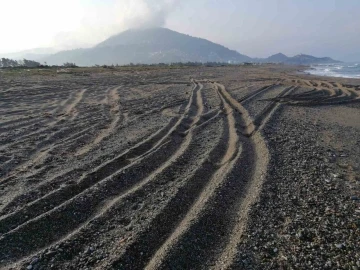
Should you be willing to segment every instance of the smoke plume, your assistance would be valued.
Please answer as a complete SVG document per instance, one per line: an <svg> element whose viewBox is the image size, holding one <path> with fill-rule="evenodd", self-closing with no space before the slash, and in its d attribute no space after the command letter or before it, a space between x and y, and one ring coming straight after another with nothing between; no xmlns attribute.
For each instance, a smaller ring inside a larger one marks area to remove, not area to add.
<svg viewBox="0 0 360 270"><path fill-rule="evenodd" d="M111 5L94 6L85 11L85 16L82 20L81 26L76 31L70 32L62 32L57 34L54 38L54 46L60 49L71 49L81 47L90 47L95 44L104 40L110 36L131 28L143 28L160 27L165 26L166 20L171 12L179 6L180 0L117 0Z"/></svg>

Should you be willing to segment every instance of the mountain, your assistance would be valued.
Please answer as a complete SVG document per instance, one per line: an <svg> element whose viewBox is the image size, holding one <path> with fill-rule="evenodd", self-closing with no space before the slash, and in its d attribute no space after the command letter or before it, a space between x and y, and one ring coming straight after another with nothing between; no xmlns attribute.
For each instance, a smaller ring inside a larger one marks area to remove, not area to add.
<svg viewBox="0 0 360 270"><path fill-rule="evenodd" d="M298 55L297 55L288 59L285 63L290 64L302 65L317 64L338 63L341 62L328 57L322 57L320 58L309 55L304 54L300 54Z"/></svg>
<svg viewBox="0 0 360 270"><path fill-rule="evenodd" d="M266 57L266 62L271 63L284 63L288 61L289 59L289 57L281 53L279 53L274 55L273 55L267 58Z"/></svg>
<svg viewBox="0 0 360 270"><path fill-rule="evenodd" d="M281 53L280 53L273 55L265 59L262 59L258 62L271 63L281 63L291 65L303 65L320 64L337 63L342 62L333 59L329 57L322 57L320 58L309 55L304 54L300 54L293 57L289 57Z"/></svg>
<svg viewBox="0 0 360 270"><path fill-rule="evenodd" d="M61 65L66 62L75 63L80 66L105 65L117 64L121 65L133 63L152 64L161 63L184 62L217 62L240 63L244 62L263 63L281 63L295 65L303 65L333 63L339 62L328 57L318 58L310 55L300 54L293 57L289 57L281 53L276 54L264 59L258 58L252 58L220 45L204 39L198 38L183 34L164 28L151 28L149 29L131 29L111 37L91 48L62 51L42 58L41 61L46 62L51 65ZM41 59L28 57L31 59L39 60Z"/></svg>
<svg viewBox="0 0 360 270"><path fill-rule="evenodd" d="M50 64L55 64L59 65L65 62L73 62L79 65L86 66L97 64L102 65L138 63L148 64L159 63L184 62L228 62L237 63L251 61L251 58L229 49L223 46L204 39L193 37L164 28L153 28L149 29L132 29L113 36L92 48L86 49L79 49L60 52L42 59Z"/></svg>
<svg viewBox="0 0 360 270"><path fill-rule="evenodd" d="M0 54L0 58L8 58L16 60L28 59L35 60L37 61L49 56L59 51L53 48L36 48L32 49L10 53Z"/></svg>

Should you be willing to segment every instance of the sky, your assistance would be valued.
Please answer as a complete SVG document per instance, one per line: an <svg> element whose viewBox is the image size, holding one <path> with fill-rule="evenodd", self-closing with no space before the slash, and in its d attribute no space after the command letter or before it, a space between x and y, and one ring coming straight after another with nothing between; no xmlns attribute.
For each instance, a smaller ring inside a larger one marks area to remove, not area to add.
<svg viewBox="0 0 360 270"><path fill-rule="evenodd" d="M217 0L0 0L0 32L2 36L0 43L0 53L7 53L36 48L48 47L60 49L72 49L82 47L90 47L121 31L137 27L166 27L179 32L210 40L252 57L266 57L279 52L292 56L301 53L319 56L328 56L345 61L360 61L360 0Z"/></svg>

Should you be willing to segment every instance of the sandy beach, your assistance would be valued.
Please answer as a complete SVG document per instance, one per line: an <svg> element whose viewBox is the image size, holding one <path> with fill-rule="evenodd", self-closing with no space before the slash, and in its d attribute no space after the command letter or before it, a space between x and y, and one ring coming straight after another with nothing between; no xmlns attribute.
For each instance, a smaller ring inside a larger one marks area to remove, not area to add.
<svg viewBox="0 0 360 270"><path fill-rule="evenodd" d="M360 80L316 76L303 73L306 67L277 65L194 67L161 67L73 68L58 72L54 69L4 70L0 73L0 268L5 269L360 269Z"/></svg>

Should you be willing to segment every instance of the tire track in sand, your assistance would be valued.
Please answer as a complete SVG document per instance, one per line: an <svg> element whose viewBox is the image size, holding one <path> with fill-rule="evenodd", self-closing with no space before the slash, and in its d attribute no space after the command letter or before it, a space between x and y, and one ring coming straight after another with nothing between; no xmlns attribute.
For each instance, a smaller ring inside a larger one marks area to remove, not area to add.
<svg viewBox="0 0 360 270"><path fill-rule="evenodd" d="M77 114L76 107L82 100L85 92L86 92L86 89L84 89L80 91L75 95L75 97L74 101L67 105L64 110L64 116L61 116L60 119L61 120L65 118L71 117L69 118L72 120L75 118Z"/></svg>
<svg viewBox="0 0 360 270"><path fill-rule="evenodd" d="M95 218L99 217L106 211L107 211L119 201L133 193L142 188L153 179L167 168L174 162L183 154L190 144L192 140L192 133L190 132L186 134L185 138L178 147L175 153L172 154L170 158L154 171L144 179L139 182L139 183L135 185L125 193L107 202L100 212ZM201 84L197 84L200 86L196 92L196 96L195 100L197 109L189 126L189 128L193 127L200 121L202 113L203 113L204 109L203 101L202 100L201 91L203 87ZM151 153L146 153L140 157L143 157Z"/></svg>
<svg viewBox="0 0 360 270"><path fill-rule="evenodd" d="M120 116L120 104L119 102L120 98L118 92L118 90L123 86L118 86L118 87L111 89L107 98L107 101L110 107L110 114L112 119L110 125L105 129L101 130L101 131L91 143L84 146L78 150L74 155L79 156L87 153L88 152L102 141L112 133L117 126L120 121L121 117Z"/></svg>
<svg viewBox="0 0 360 270"><path fill-rule="evenodd" d="M151 164L145 161L145 165L128 166L124 168L123 172L129 172L132 177L131 179L125 175L121 173L103 180L96 186L87 190L73 198L43 214L24 223L18 227L2 235L0 239L0 247L2 242L14 243L14 245L10 244L10 248L5 252L0 252L2 260L9 257L5 253L12 253L12 259L24 256L50 244L54 241L61 239L71 232L75 233L81 225L104 213L110 207L122 196L135 188L141 188L150 178L141 179L142 173L146 174L150 170L159 163L162 169L165 165L160 163L164 160L167 165L170 165L170 160L179 155L180 151L184 151L188 143L188 140L181 135L186 126L191 124L200 120L199 114L202 110L197 107L202 104L197 102L194 108L193 99L194 93L203 87L200 85L195 87L188 105L186 109L186 118L184 114L177 124L177 127L170 130L170 134L177 136L181 143L179 150L179 145L175 143L173 147L175 152L169 151L166 148ZM159 172L159 168L148 175L154 176L154 172ZM138 167L145 166L143 170ZM47 230L50 226L53 230ZM167 158L169 154L172 158ZM137 172L138 176L134 177Z"/></svg>
<svg viewBox="0 0 360 270"><path fill-rule="evenodd" d="M347 88L338 83L333 83L333 84L322 82L313 83L317 87L313 90L300 93L292 95L285 95L272 99L268 99L275 101L280 102L291 105L298 106L314 106L335 105L351 103L358 102L360 101L359 95L354 88ZM318 86L326 86L324 89Z"/></svg>
<svg viewBox="0 0 360 270"><path fill-rule="evenodd" d="M226 115L227 123L222 136L227 142L219 142L217 146L210 152L211 161L205 161L187 182L177 193L167 205L164 210L160 213L150 225L148 230L138 237L139 241L130 246L122 256L113 262L112 268L117 269L127 268L142 269L146 266L147 261L156 251L154 262L166 252L164 246L168 246L178 235L182 233L181 228L185 228L185 226L190 219L189 214L196 215L196 211L203 208L199 205L206 201L208 191L218 185L221 180L221 176L231 165L232 161L239 151L237 146L238 142L238 138L236 134L234 117L232 110L228 104L222 101L224 114ZM212 177L214 178L211 185L206 185ZM171 234L167 241L164 236ZM201 99L198 91L198 100ZM166 242L162 246L162 241ZM185 203L182 199L186 198ZM207 187L203 190L205 184ZM176 229L172 235L171 232Z"/></svg>
<svg viewBox="0 0 360 270"><path fill-rule="evenodd" d="M269 152L265 141L260 132L256 132L261 130L274 113L274 112L278 110L281 105L276 102L271 102L257 117L254 121L254 126L255 128L250 137L246 142L250 147L249 149L253 155L252 159L254 163L250 165L252 167L249 176L250 181L246 184L244 193L236 208L235 220L234 225L230 231L228 239L226 244L217 255L214 265L209 269L227 269L231 268L238 253L237 248L241 242L241 238L246 228L248 216L252 206L254 205L259 198L263 183L265 180L269 159ZM298 87L287 87L276 97L281 97L296 90ZM232 103L233 106L237 105Z"/></svg>
<svg viewBox="0 0 360 270"><path fill-rule="evenodd" d="M60 106L59 105L55 113L53 114L57 114L54 120L50 118L46 120L36 120L40 123L44 122L48 125L35 131L22 135L13 138L17 140L11 143L5 144L0 147L1 150L7 147L11 147L18 144L22 144L24 139L41 134L54 127L58 124L64 120L68 120L69 119L74 120L77 115L76 106L83 100L84 94L88 89L83 89L74 93L71 93L68 99L64 100Z"/></svg>
<svg viewBox="0 0 360 270"><path fill-rule="evenodd" d="M35 135L40 134L52 128L62 121L67 120L72 120L77 116L75 108L82 100L86 89L83 89L74 94L71 95L68 100L64 101L63 113L57 117L54 121L48 124L48 126L19 138L15 142L5 147L10 147L19 144L23 143L23 140L30 137ZM4 178L3 181L25 171L28 171L32 166L36 165L39 161L43 160L52 149L55 145L55 143L49 144L51 145L46 144L43 146L36 148L30 156L28 160L18 163L9 173L8 177ZM54 134L50 134L45 140L48 141L52 141L52 138L58 134L55 132Z"/></svg>
<svg viewBox="0 0 360 270"><path fill-rule="evenodd" d="M186 216L176 228L171 235L158 250L147 265L145 269L166 269L173 266L188 268L196 268L202 266L211 265L210 261L214 261L216 257L214 250L221 251L225 244L231 228L234 223L234 216L241 204L238 199L242 194L242 187L246 186L246 182L255 183L254 186L259 186L263 179L247 179L259 176L254 172L258 163L266 169L267 160L265 155L257 155L256 150L259 143L256 138L249 138L248 130L249 124L251 127L250 119L245 109L235 100L230 95L222 85L215 84L227 115L227 119L229 131L229 138L227 144L227 150L219 164L219 167L188 212ZM240 176L236 168L245 167L243 172ZM246 193L252 192L252 197L257 198L256 194L250 189ZM260 162L255 159L254 155L259 158L264 160L264 162ZM246 224L245 220L240 220L241 224Z"/></svg>
<svg viewBox="0 0 360 270"><path fill-rule="evenodd" d="M171 261L172 259L166 260L169 249L174 246L180 246L188 241L181 241L181 244L177 244L176 241L182 233L186 232L191 223L198 218L200 212L203 211L201 205L206 205L204 197L208 196L210 187L214 188L215 184L208 184L206 192L202 189L208 181L208 177L213 179L217 178L218 182L224 181L225 176L222 170L231 163L236 163L240 153L235 156L237 157L234 161L234 156L236 149L236 137L234 111L240 111L245 112L240 104L232 103L233 108L229 104L219 92L230 98L223 86L219 86L218 91L228 119L228 133L231 134L226 140L229 147L220 146L227 151L222 154L217 147L215 148L216 166L213 164L202 164L195 176L181 189L163 211L149 226L149 230L139 236L139 240L129 247L123 255L113 263L112 268L117 269L129 268L136 269L143 269L147 262L155 252L155 254L146 267L149 269L166 268L172 267L169 264L163 265L164 260ZM264 161L255 165L256 169L253 178L262 178L267 163L267 158L264 158L264 150L266 153L266 147L259 135L255 135L252 139L258 148L260 145L263 149L261 155ZM235 121L240 125L240 133L245 133L248 123L246 124L248 117ZM247 151L242 151L248 154L254 152L242 140L251 140L241 135L238 136ZM248 190L252 190L259 186L261 179L256 181L252 181L253 185ZM173 263L177 267L191 268L194 265L184 265ZM246 199L250 203L242 208L248 209L253 202L248 198ZM193 255L188 255L183 257L182 263ZM163 237L172 233L165 242ZM253 191L248 197L255 196ZM240 160L245 160L249 158L245 156ZM208 204L213 203L208 198ZM204 232L202 230L198 230L200 234ZM242 225L247 224L243 220ZM200 180L196 178L201 176ZM192 204L193 200L197 202ZM260 168L264 170L257 170ZM186 198L185 202L182 200Z"/></svg>
<svg viewBox="0 0 360 270"><path fill-rule="evenodd" d="M23 195L9 203L0 213L2 215L6 215L10 213L21 205L25 205L25 209L31 207L33 210L37 209L36 205L42 205L43 209L48 209L43 204L48 201L59 202L59 199L55 199L60 197L64 200L77 194L94 184L126 167L133 161L137 161L155 151L164 144L176 129L178 129L186 119L185 115L189 112L195 90L196 85L195 85L187 105L182 114L171 119L167 125L152 135L129 149L128 149L113 159L96 167L93 171L81 177L78 181L78 186L75 187L72 185L65 188L53 190L60 187L64 181L63 179L67 179L71 173L71 171L55 177L49 181L40 185L35 190ZM22 216L23 221L26 215ZM30 211L34 213L35 211Z"/></svg>

